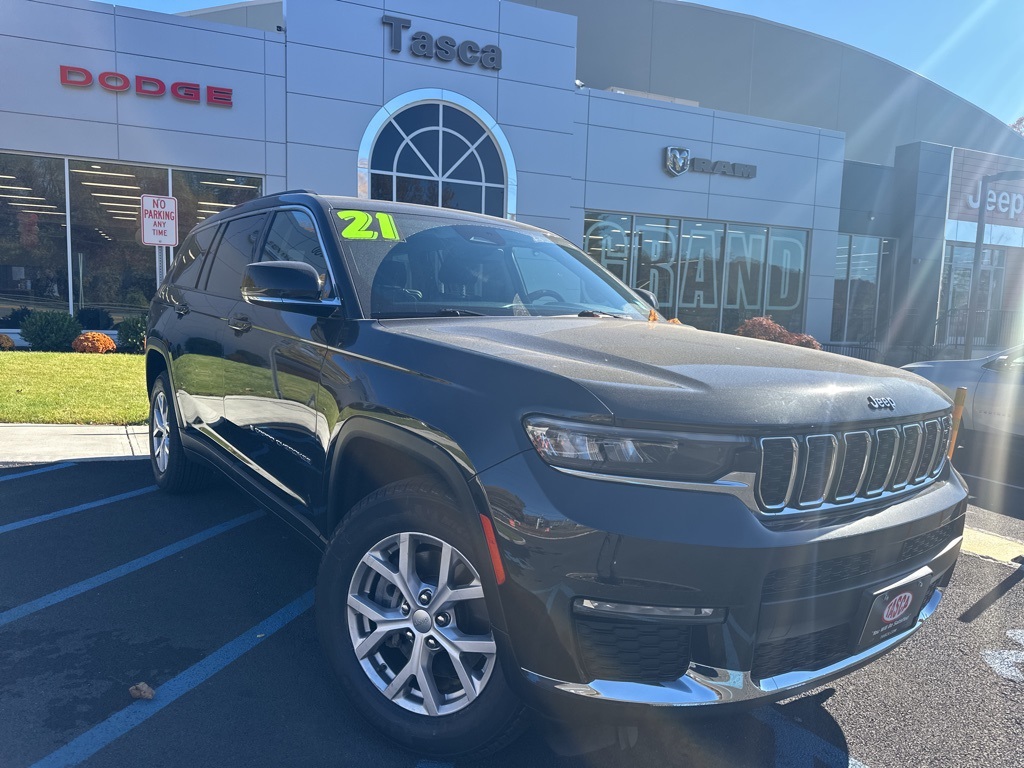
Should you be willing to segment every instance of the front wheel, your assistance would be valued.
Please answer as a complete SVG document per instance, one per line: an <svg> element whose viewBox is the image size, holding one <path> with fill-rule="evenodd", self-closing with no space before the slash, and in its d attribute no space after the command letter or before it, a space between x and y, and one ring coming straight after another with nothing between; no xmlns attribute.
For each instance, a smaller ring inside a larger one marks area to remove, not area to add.
<svg viewBox="0 0 1024 768"><path fill-rule="evenodd" d="M481 542L465 530L465 517L444 489L428 477L392 483L367 497L353 508L334 534L322 562L317 585L317 623L322 644L333 667L359 712L392 739L417 752L446 757L479 757L501 749L517 737L523 728L524 709L504 679L484 597L485 590L494 588Z"/></svg>
<svg viewBox="0 0 1024 768"><path fill-rule="evenodd" d="M161 373L155 380L150 392L149 431L150 458L156 484L162 489L170 493L183 493L201 488L209 480L209 470L187 455L182 445L174 404L166 373Z"/></svg>

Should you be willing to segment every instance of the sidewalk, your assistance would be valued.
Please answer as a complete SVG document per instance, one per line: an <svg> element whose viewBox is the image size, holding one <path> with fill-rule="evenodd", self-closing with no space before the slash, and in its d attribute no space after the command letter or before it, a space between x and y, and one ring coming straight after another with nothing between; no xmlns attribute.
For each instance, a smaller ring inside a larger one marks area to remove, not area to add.
<svg viewBox="0 0 1024 768"><path fill-rule="evenodd" d="M0 424L0 465L42 463L99 459L136 459L148 457L147 426L72 425Z"/></svg>

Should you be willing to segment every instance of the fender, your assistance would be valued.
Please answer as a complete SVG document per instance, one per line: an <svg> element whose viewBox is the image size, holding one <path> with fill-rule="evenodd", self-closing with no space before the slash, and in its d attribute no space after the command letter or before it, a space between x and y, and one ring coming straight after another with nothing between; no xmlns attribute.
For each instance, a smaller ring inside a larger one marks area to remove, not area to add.
<svg viewBox="0 0 1024 768"><path fill-rule="evenodd" d="M427 437L405 426L383 420L375 415L357 415L346 419L329 451L325 499L331 498L342 471L341 458L350 442L361 437L395 449L415 459L442 478L451 489L460 509L476 514L490 514L486 496L469 459L448 436L439 432L429 431ZM430 428L423 424L425 431Z"/></svg>
<svg viewBox="0 0 1024 768"><path fill-rule="evenodd" d="M485 492L469 459L448 436L422 425L433 440L405 426L384 421L376 414L353 416L346 420L329 451L326 477L325 500L341 490L338 486L344 469L341 459L349 443L356 439L365 439L379 443L406 454L439 476L451 490L460 511L464 513L468 530L476 531L484 539L479 516L490 518L490 511ZM488 600L488 608L497 629L504 632L507 625L497 596L492 594ZM342 510L328 522L332 530L341 518Z"/></svg>
<svg viewBox="0 0 1024 768"><path fill-rule="evenodd" d="M151 387L151 382L149 378L148 363L151 353L156 353L163 359L164 365L164 369L167 375L172 397L176 391L172 369L170 355L163 341L154 337L148 337L145 350L147 374L147 401L149 397L149 391ZM185 426L181 420L180 411L175 401L174 414L180 431L184 432Z"/></svg>

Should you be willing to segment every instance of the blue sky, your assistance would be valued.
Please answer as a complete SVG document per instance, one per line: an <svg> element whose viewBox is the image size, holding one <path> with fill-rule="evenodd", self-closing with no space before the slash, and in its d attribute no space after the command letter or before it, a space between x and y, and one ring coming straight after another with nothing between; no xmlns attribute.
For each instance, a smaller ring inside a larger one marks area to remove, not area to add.
<svg viewBox="0 0 1024 768"><path fill-rule="evenodd" d="M754 15L830 37L871 52L921 74L1009 123L1024 114L1024 0L862 0L841 2L836 0L709 0L703 4ZM222 4L216 0L124 0L118 4L171 13Z"/></svg>

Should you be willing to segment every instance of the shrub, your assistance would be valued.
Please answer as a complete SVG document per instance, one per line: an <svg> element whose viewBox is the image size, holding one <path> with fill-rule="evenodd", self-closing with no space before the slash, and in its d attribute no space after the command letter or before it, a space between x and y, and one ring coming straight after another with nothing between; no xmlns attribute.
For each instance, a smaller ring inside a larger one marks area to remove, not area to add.
<svg viewBox="0 0 1024 768"><path fill-rule="evenodd" d="M20 331L22 336L31 346L34 351L71 351L72 343L82 330L79 322L67 313L54 311L41 311L34 312L20 323Z"/></svg>
<svg viewBox="0 0 1024 768"><path fill-rule="evenodd" d="M5 334L0 334L0 351L10 351L15 349L15 345L11 337Z"/></svg>
<svg viewBox="0 0 1024 768"><path fill-rule="evenodd" d="M13 310L7 315L0 318L0 327L5 328L20 328L21 323L32 314L33 310L23 305L20 309Z"/></svg>
<svg viewBox="0 0 1024 768"><path fill-rule="evenodd" d="M75 352L86 353L96 353L101 354L114 351L116 348L114 341L108 336L102 333L96 332L87 332L79 335L72 343L72 348Z"/></svg>
<svg viewBox="0 0 1024 768"><path fill-rule="evenodd" d="M76 318L83 328L99 331L111 329L114 327L114 323L113 318L107 310L99 307L83 307L76 312Z"/></svg>
<svg viewBox="0 0 1024 768"><path fill-rule="evenodd" d="M147 319L143 316L131 316L124 319L118 326L118 347L121 352L133 354L142 354L145 350L145 346Z"/></svg>
<svg viewBox="0 0 1024 768"><path fill-rule="evenodd" d="M799 346L817 350L822 350L822 345L809 334L793 334L793 339L790 343Z"/></svg>
<svg viewBox="0 0 1024 768"><path fill-rule="evenodd" d="M773 321L770 316L748 318L738 327L735 333L741 336L794 345L818 350L822 349L821 345L811 336L807 334L794 334L779 324Z"/></svg>

